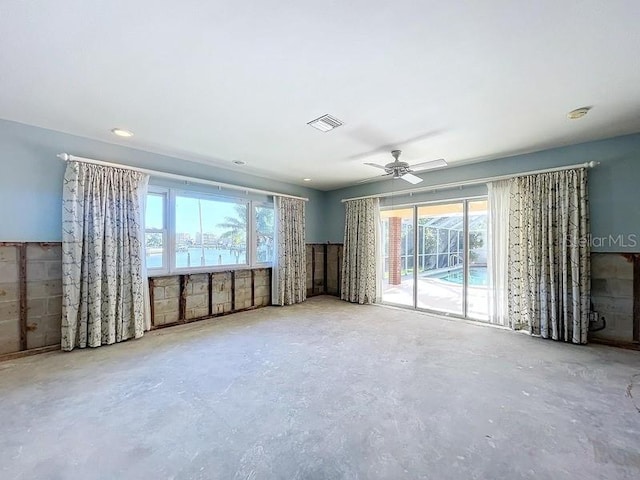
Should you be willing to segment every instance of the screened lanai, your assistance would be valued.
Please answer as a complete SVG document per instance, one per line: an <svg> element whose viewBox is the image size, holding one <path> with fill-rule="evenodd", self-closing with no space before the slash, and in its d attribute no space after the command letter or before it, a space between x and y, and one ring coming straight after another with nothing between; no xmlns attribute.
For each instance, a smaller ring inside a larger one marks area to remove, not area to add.
<svg viewBox="0 0 640 480"><path fill-rule="evenodd" d="M483 319L487 313L487 223L486 200L476 201L463 201L447 204L425 205L408 208L383 210L381 214L382 220L382 235L384 258L384 280L383 301ZM465 280L465 260L468 264ZM413 230L417 222L417 233Z"/></svg>

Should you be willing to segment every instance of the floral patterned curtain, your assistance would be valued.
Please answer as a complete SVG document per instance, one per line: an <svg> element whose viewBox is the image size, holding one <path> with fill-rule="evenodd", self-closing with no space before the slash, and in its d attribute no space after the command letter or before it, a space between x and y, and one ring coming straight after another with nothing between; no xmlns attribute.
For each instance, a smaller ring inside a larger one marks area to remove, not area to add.
<svg viewBox="0 0 640 480"><path fill-rule="evenodd" d="M379 276L376 266L379 257L377 248L378 226L380 221L379 210L379 198L366 198L349 201L345 203L345 222L344 249L342 271L342 283L341 298L350 302L364 304L370 304L376 301L377 280Z"/></svg>
<svg viewBox="0 0 640 480"><path fill-rule="evenodd" d="M509 319L513 328L524 328L545 338L583 344L587 342L588 320L590 308L590 279L589 214L587 190L587 172L584 168L514 178L511 188L509 227L508 289L508 309Z"/></svg>
<svg viewBox="0 0 640 480"><path fill-rule="evenodd" d="M275 237L276 252L273 266L272 293L272 304L277 305L288 305L302 302L306 300L306 255L305 232L305 204L303 200L285 197L274 197L275 217Z"/></svg>
<svg viewBox="0 0 640 480"><path fill-rule="evenodd" d="M142 336L145 326L144 284L143 227L142 207L149 176L132 170L108 167L79 162L68 162L64 178L62 220L63 242L63 284L62 349L69 351L76 347L95 347Z"/></svg>

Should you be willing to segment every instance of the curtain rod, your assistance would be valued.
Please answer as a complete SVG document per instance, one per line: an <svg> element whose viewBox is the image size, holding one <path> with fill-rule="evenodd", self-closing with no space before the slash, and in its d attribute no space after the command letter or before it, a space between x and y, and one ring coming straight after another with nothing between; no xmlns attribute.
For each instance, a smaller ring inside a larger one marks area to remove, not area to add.
<svg viewBox="0 0 640 480"><path fill-rule="evenodd" d="M64 161L75 161L130 170L147 174L151 176L186 182L208 185L228 189L267 195L297 199L305 201L310 200L307 198L270 191L246 187L209 180L165 172L135 167L82 157L75 156L65 153L61 153L56 156Z"/></svg>
<svg viewBox="0 0 640 480"><path fill-rule="evenodd" d="M442 190L465 186L471 186L494 181L505 180L518 177L544 173L548 173L579 168L593 168L601 162L590 161L585 163L553 168L497 176L447 183L415 188L377 194L341 199L343 203L347 201L370 198L383 198L393 196L400 196L409 195L415 193Z"/></svg>

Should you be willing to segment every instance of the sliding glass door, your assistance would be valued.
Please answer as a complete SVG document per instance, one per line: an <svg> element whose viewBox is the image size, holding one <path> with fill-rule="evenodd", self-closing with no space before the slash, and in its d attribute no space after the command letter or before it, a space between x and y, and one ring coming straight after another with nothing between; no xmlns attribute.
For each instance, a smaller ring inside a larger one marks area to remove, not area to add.
<svg viewBox="0 0 640 480"><path fill-rule="evenodd" d="M488 320L487 241L487 200L462 200L454 202L412 206L400 209L382 210L384 265L383 302L481 320Z"/></svg>
<svg viewBox="0 0 640 480"><path fill-rule="evenodd" d="M487 264L488 252L488 203L486 199L467 202L468 220L468 260L469 266L467 274L467 301L467 316L474 319L488 321L489 317L489 288Z"/></svg>
<svg viewBox="0 0 640 480"><path fill-rule="evenodd" d="M417 307L429 310L464 315L464 289L465 255L464 214L465 206L463 201L455 203L421 206L417 207L418 215L418 256L417 289Z"/></svg>

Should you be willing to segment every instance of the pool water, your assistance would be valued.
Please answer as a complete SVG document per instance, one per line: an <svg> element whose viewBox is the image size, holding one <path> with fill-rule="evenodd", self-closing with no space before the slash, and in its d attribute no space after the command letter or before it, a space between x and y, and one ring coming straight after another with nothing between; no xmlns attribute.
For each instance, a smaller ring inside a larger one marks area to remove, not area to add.
<svg viewBox="0 0 640 480"><path fill-rule="evenodd" d="M488 286L488 273L486 267L471 267L469 270L469 285L474 286ZM451 271L435 276L435 278L451 283L462 285L464 276L463 270L457 270Z"/></svg>

